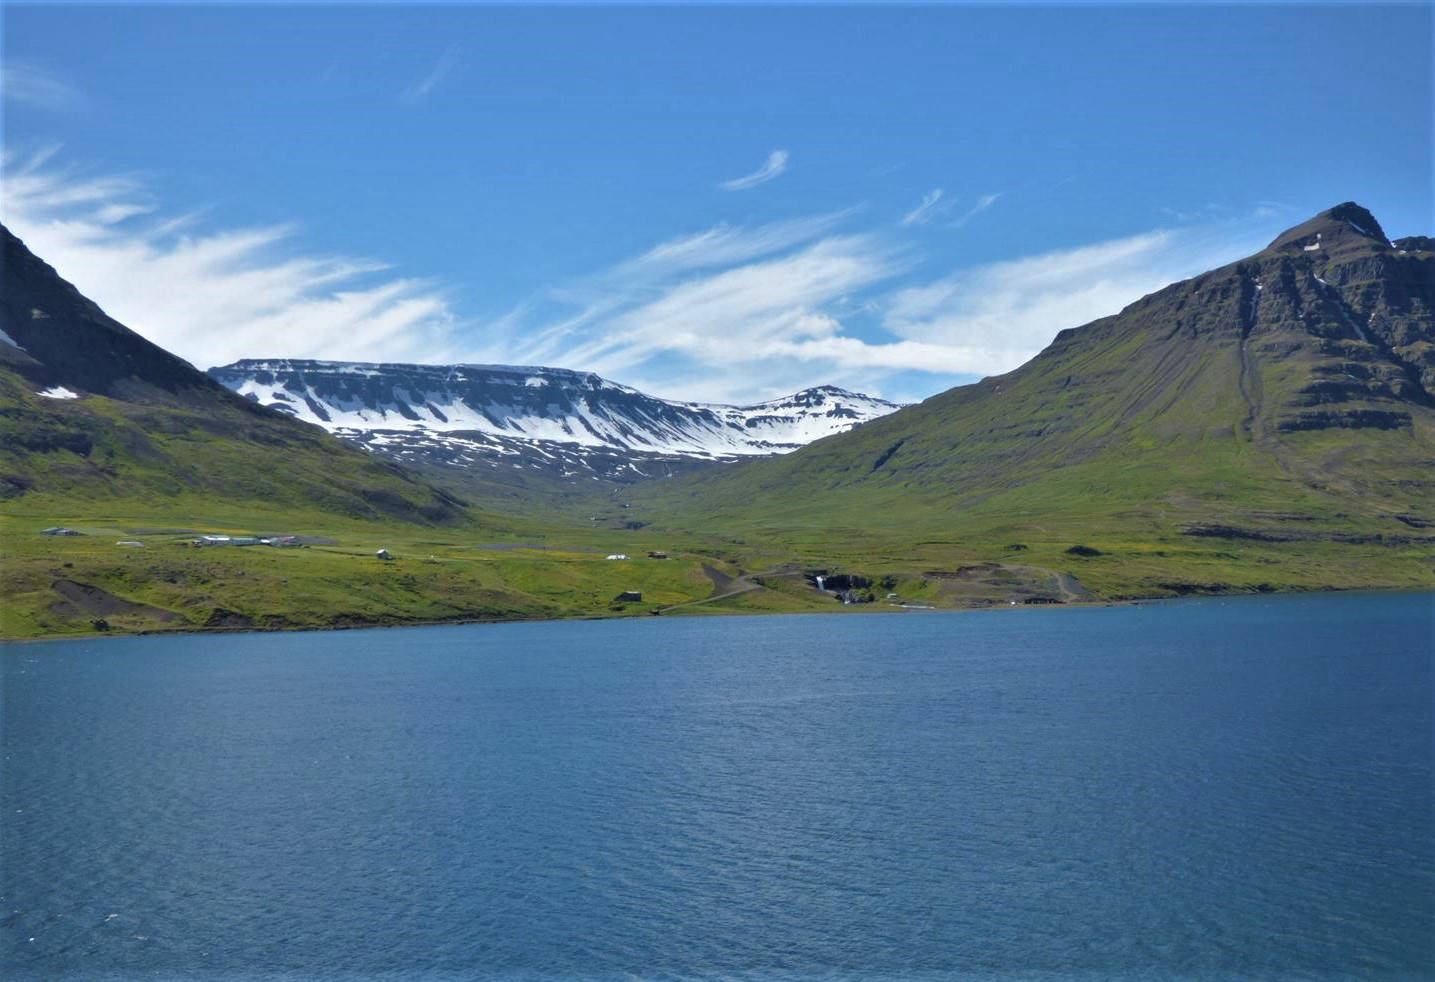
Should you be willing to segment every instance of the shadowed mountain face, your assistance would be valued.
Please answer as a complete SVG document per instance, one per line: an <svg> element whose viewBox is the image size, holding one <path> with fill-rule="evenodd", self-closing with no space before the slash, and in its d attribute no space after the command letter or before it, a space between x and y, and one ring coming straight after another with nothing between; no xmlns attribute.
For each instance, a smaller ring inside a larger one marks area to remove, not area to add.
<svg viewBox="0 0 1435 982"><path fill-rule="evenodd" d="M390 464L357 450L316 429L258 407L106 315L3 228L3 280L0 295L0 498L52 494L144 499L145 508L166 499L198 494L208 501L253 501L362 516L442 523L460 519L464 511L457 501Z"/></svg>
<svg viewBox="0 0 1435 982"><path fill-rule="evenodd" d="M1423 236L1390 242L1373 215L1348 202L1284 233L1261 253L1148 295L1114 316L1061 332L1044 352L1013 372L953 390L781 459L748 464L693 487L653 490L650 507L694 522L700 512L747 513L751 521L953 528L968 522L1071 520L1074 526L1182 528L1187 532L1215 523L1258 529L1325 521L1334 535L1344 524L1396 534L1435 517L1435 255Z"/></svg>
<svg viewBox="0 0 1435 982"><path fill-rule="evenodd" d="M0 292L0 364L21 373L38 385L63 386L79 392L135 402L178 404L234 403L216 384L182 360L155 345L113 319L62 278L7 229L0 227L3 244L3 277Z"/></svg>

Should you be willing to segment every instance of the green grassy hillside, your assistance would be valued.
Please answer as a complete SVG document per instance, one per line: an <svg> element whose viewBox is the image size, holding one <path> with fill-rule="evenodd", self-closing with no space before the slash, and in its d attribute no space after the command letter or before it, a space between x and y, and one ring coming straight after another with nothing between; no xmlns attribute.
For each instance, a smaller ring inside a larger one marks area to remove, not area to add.
<svg viewBox="0 0 1435 982"><path fill-rule="evenodd" d="M9 514L39 514L68 500L134 502L153 514L184 507L185 498L320 510L348 518L396 519L429 524L479 521L454 498L398 468L312 428L254 406L104 314L6 230L0 229L3 246L3 282L0 287L0 372L0 500Z"/></svg>
<svg viewBox="0 0 1435 982"><path fill-rule="evenodd" d="M553 617L602 617L644 614L713 595L713 575L733 572L730 565L710 555L674 549L670 559L647 559L642 541L611 532L530 530L528 539L457 525L427 527L406 522L343 519L318 511L216 509L194 497L156 515L90 509L57 515L57 521L80 535L44 536L39 518L0 517L0 637L16 638L52 637L107 632L334 627ZM294 534L305 544L293 547L193 545L202 531L244 535ZM633 548L630 560L607 561L608 550L619 540ZM640 601L616 601L627 590L641 593Z"/></svg>
<svg viewBox="0 0 1435 982"><path fill-rule="evenodd" d="M1100 597L1230 589L1380 586L1429 588L1435 584L1435 405L1429 392L1435 257L1426 247L1392 247L1364 209L1347 204L1291 231L1258 255L1147 296L1116 316L1061 333L1048 349L1014 372L953 390L782 458L748 463L693 481L646 486L633 493L631 514L660 528L724 532L794 550L811 562L824 557L867 565L1020 561L1071 574Z"/></svg>
<svg viewBox="0 0 1435 982"><path fill-rule="evenodd" d="M1193 593L1374 587L1435 588L1434 256L1428 238L1388 244L1370 215L1344 205L1284 235L1261 254L1155 293L1116 315L1061 334L1045 352L1012 373L953 390L785 457L703 469L692 476L566 497L520 483L456 477L459 495L298 422L249 404L105 316L10 237L0 311L0 413L0 637L29 638L110 632L322 627L548 617L918 608L1089 602ZM193 546L199 533L302 536L299 548ZM55 524L83 533L62 538L40 534Z"/></svg>

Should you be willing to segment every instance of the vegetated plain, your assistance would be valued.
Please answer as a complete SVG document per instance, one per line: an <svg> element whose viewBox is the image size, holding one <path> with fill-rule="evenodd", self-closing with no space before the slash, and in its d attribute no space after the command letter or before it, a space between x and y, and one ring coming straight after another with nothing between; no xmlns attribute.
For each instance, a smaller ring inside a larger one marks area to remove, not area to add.
<svg viewBox="0 0 1435 982"><path fill-rule="evenodd" d="M0 635L18 639L116 631L323 627L521 618L838 609L841 592L856 610L1090 602L1199 593L1368 588L1435 589L1435 252L1421 236L1388 243L1372 215L1348 203L1287 232L1259 254L1152 294L1118 314L1060 334L1050 347L1016 371L948 392L779 458L706 466L650 483L512 481L473 469L408 470L241 398L106 316L7 233L0 365ZM301 548L191 546L197 533L302 535ZM40 535L57 524L85 533L71 538ZM43 397L61 386L76 398Z"/></svg>

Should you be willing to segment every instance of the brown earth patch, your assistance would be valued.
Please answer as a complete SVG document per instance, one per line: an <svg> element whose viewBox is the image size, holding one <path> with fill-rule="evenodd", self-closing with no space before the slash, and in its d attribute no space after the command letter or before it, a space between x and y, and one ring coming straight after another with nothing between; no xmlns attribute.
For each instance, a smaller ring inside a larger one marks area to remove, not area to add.
<svg viewBox="0 0 1435 982"><path fill-rule="evenodd" d="M57 579L52 584L52 589L62 600L51 607L58 613L68 613L72 615L124 616L144 617L167 622L184 621L182 615L154 606L130 601L97 587L66 579Z"/></svg>
<svg viewBox="0 0 1435 982"><path fill-rule="evenodd" d="M730 576L713 566L704 563L702 568L704 575L713 583L714 595L726 593L734 589L738 584L736 578Z"/></svg>

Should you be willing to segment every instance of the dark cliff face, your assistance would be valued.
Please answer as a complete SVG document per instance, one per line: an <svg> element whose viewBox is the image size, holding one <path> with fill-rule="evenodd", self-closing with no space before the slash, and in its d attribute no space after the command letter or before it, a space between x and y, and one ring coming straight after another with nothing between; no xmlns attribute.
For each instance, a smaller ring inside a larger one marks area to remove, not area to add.
<svg viewBox="0 0 1435 982"><path fill-rule="evenodd" d="M104 395L135 402L182 404L221 402L231 406L240 402L197 369L114 320L34 254L7 229L0 227L3 244L3 277L0 281L0 327L23 351L1 344L5 363L38 384L65 386L83 393Z"/></svg>
<svg viewBox="0 0 1435 982"><path fill-rule="evenodd" d="M133 502L141 512L175 493L194 492L214 501L241 501L419 522L451 522L465 519L461 503L391 464L349 446L315 428L268 411L234 394L197 369L111 318L3 227L3 277L0 281L0 329L10 341L0 340L0 500L34 491Z"/></svg>
<svg viewBox="0 0 1435 982"><path fill-rule="evenodd" d="M1390 427L1409 424L1408 404L1435 406L1435 257L1426 238L1414 237L1391 244L1373 215L1352 202L1331 209L1283 233L1259 254L1157 291L1114 316L1065 332L1031 364L1048 365L1085 354L1100 343L1129 344L1134 365L1149 359L1163 366L1147 382L1175 375L1180 362L1226 352L1226 371L1238 374L1250 405L1251 424L1293 429Z"/></svg>
<svg viewBox="0 0 1435 982"><path fill-rule="evenodd" d="M1338 343L1319 345L1324 354L1354 361L1387 378L1397 397L1428 403L1435 394L1435 352L1432 325L1435 321L1435 257L1429 237L1414 237L1391 244L1372 215L1351 202L1331 210L1279 237L1257 260L1276 268L1291 294L1293 313L1300 324L1286 324L1289 330ZM1366 345L1348 352L1337 342L1353 338Z"/></svg>

